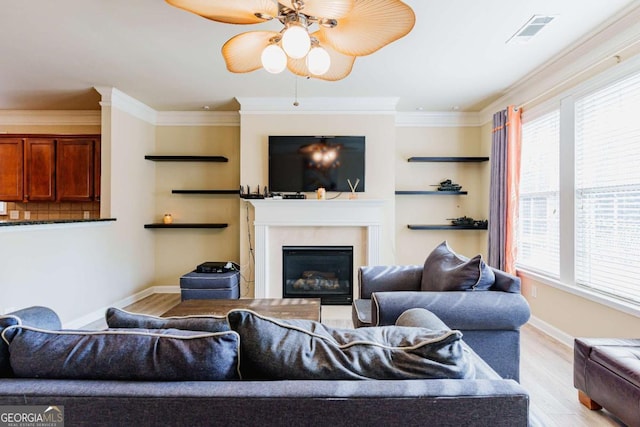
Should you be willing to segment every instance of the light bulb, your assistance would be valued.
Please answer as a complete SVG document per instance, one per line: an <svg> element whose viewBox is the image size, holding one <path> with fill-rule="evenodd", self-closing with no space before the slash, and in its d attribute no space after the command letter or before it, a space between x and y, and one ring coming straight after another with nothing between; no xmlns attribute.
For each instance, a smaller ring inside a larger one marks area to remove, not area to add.
<svg viewBox="0 0 640 427"><path fill-rule="evenodd" d="M311 49L308 54L306 60L307 67L310 73L314 75L322 75L326 73L329 69L331 64L331 60L329 55L327 51L322 47L316 46Z"/></svg>
<svg viewBox="0 0 640 427"><path fill-rule="evenodd" d="M261 55L261 61L264 69L270 73L276 74L282 72L286 67L287 63L287 59L285 53L278 45L274 44L269 44L263 51Z"/></svg>
<svg viewBox="0 0 640 427"><path fill-rule="evenodd" d="M303 58L309 51L311 44L309 33L305 28L298 24L290 24L289 28L283 33L282 40L282 46L287 55L292 58L297 59Z"/></svg>

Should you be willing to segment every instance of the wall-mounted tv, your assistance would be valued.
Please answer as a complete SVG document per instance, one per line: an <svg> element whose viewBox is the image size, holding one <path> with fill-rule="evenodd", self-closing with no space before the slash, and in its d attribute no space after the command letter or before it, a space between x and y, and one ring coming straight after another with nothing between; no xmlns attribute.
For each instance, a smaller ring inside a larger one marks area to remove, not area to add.
<svg viewBox="0 0 640 427"><path fill-rule="evenodd" d="M269 187L270 192L312 192L324 187L326 191L343 192L351 192L349 180L354 187L357 181L356 192L365 192L365 136L269 136L269 159L268 163Z"/></svg>

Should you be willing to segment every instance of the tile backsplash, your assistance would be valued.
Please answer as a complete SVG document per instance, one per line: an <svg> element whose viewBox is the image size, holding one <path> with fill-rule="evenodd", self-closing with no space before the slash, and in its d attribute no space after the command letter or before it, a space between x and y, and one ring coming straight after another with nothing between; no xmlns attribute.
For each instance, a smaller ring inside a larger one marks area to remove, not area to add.
<svg viewBox="0 0 640 427"><path fill-rule="evenodd" d="M27 203L19 202L6 202L6 215L0 216L0 220L14 221L37 220L62 219L84 219L87 211L90 219L100 219L100 202L31 202ZM17 218L11 216L12 211L17 212Z"/></svg>

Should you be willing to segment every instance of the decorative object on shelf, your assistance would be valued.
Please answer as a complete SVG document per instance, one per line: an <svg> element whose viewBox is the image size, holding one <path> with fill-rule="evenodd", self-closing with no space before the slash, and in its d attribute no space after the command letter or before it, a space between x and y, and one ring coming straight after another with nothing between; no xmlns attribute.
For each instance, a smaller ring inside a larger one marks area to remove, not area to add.
<svg viewBox="0 0 640 427"><path fill-rule="evenodd" d="M326 192L325 188L319 187L316 192L318 201L319 200L325 200L326 198Z"/></svg>
<svg viewBox="0 0 640 427"><path fill-rule="evenodd" d="M400 0L333 0L329 1L313 0L246 0L241 2L224 0L165 0L170 4L214 21L233 24L258 24L274 19L279 20L284 27L281 31L252 31L239 34L228 40L222 47L222 54L228 70L235 73L246 73L262 68L271 73L280 73L286 68L296 75L334 81L342 79L350 74L356 57L368 55L401 38L411 31L415 23L414 11ZM310 28L317 24L317 29L310 34Z"/></svg>
<svg viewBox="0 0 640 427"><path fill-rule="evenodd" d="M251 193L251 190L249 185L247 185L245 190L245 187L241 185L240 188L240 197L244 199L263 199L265 198L267 194L267 189L265 185L265 189L264 187L265 192L263 195L260 191L260 185L257 185L254 193Z"/></svg>
<svg viewBox="0 0 640 427"><path fill-rule="evenodd" d="M458 184L453 183L451 179L447 179L445 180L440 182L437 189L439 191L457 192L461 190L462 186ZM431 186L435 186L437 185L433 185Z"/></svg>
<svg viewBox="0 0 640 427"><path fill-rule="evenodd" d="M360 184L360 180L358 177L353 185L350 180L351 179L347 179L347 181L351 190L349 197L350 200L357 199L358 197L356 192L359 182Z"/></svg>
<svg viewBox="0 0 640 427"><path fill-rule="evenodd" d="M165 213L163 217L163 223L166 224L171 224L173 223L173 219L171 214L169 213Z"/></svg>
<svg viewBox="0 0 640 427"><path fill-rule="evenodd" d="M463 216L464 217L452 218L448 218L451 222L453 226L461 226L481 228L486 228L488 224L488 220L475 220L471 217Z"/></svg>

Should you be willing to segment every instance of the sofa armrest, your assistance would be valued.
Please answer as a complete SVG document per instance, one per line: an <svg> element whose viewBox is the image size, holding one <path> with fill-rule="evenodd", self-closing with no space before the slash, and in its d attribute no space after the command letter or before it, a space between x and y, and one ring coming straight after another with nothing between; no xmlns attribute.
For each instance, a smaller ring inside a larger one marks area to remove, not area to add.
<svg viewBox="0 0 640 427"><path fill-rule="evenodd" d="M373 325L393 325L401 314L409 308L424 308L432 312L452 329L467 330L517 330L528 321L530 314L530 309L526 299L519 294L495 291L460 291L438 292L419 292L406 291L402 292L375 292L372 296L372 309L371 313Z"/></svg>
<svg viewBox="0 0 640 427"><path fill-rule="evenodd" d="M6 314L5 317L9 317L19 319L19 324L23 325L36 327L41 329L58 330L62 327L61 322L56 312L47 307L39 306L33 306L22 309Z"/></svg>
<svg viewBox="0 0 640 427"><path fill-rule="evenodd" d="M359 299L370 299L373 292L400 291L419 291L421 287L422 274L423 266L415 265L408 265L404 266L366 266L360 267L358 272L359 288Z"/></svg>

